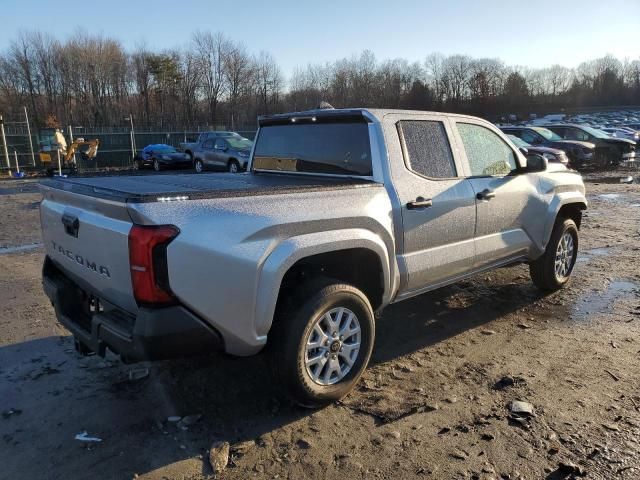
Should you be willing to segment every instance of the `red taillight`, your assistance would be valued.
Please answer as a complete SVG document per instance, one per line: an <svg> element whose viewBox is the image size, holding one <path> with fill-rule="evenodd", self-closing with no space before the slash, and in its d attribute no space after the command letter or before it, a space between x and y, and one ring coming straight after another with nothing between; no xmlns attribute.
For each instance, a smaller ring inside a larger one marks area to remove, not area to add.
<svg viewBox="0 0 640 480"><path fill-rule="evenodd" d="M179 231L177 227L170 225L152 226L134 225L130 230L128 238L131 275L134 296L139 305L164 305L173 303L175 299L169 288L167 267L166 246L178 235Z"/></svg>

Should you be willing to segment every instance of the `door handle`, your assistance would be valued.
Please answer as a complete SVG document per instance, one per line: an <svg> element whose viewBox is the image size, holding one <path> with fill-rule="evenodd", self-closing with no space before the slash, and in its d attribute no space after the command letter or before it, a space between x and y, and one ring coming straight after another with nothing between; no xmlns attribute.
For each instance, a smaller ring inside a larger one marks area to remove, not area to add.
<svg viewBox="0 0 640 480"><path fill-rule="evenodd" d="M418 196L415 200L407 203L407 209L412 210L416 209L420 209L430 207L432 206L432 199L426 199L422 196Z"/></svg>
<svg viewBox="0 0 640 480"><path fill-rule="evenodd" d="M477 192L476 198L479 200L490 200L496 196L495 192L492 190L488 189L484 189L484 190L478 193Z"/></svg>

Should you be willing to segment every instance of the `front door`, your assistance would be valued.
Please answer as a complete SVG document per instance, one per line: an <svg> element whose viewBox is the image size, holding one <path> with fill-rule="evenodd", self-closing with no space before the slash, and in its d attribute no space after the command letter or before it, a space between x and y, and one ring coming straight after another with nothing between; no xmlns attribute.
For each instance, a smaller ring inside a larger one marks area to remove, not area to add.
<svg viewBox="0 0 640 480"><path fill-rule="evenodd" d="M226 153L228 149L228 145L225 139L221 138L217 138L214 147L215 161L217 167L222 167L226 168L227 164L227 155Z"/></svg>
<svg viewBox="0 0 640 480"><path fill-rule="evenodd" d="M408 294L434 287L471 269L474 257L475 201L471 184L460 173L460 169L454 156L449 139L450 127L447 118L443 116L416 115L413 119L403 118L394 125L397 132L389 132L389 137L394 134L400 141L405 165L394 172L394 184L401 203L403 230L403 250L400 260L405 264L406 274L400 294Z"/></svg>
<svg viewBox="0 0 640 480"><path fill-rule="evenodd" d="M214 167L214 157L213 159L214 151L214 144L215 140L213 138L209 138L203 142L201 146L202 154L201 153L203 163L208 167Z"/></svg>
<svg viewBox="0 0 640 480"><path fill-rule="evenodd" d="M526 255L533 244L532 238L538 238L533 230L544 223L535 219L545 219L545 204L539 196L537 188L538 180L534 174L519 173L520 161L515 149L498 133L480 122L465 118L456 122L458 137L467 160L468 178L475 195L477 212L475 238L476 257L474 267L479 268Z"/></svg>

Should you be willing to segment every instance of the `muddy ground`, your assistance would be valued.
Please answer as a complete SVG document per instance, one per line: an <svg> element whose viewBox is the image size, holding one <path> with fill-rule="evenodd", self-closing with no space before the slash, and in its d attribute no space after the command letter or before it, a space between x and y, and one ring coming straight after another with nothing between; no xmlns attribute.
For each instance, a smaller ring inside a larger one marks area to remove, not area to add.
<svg viewBox="0 0 640 480"><path fill-rule="evenodd" d="M545 297L530 284L527 266L499 270L390 307L378 322L376 345L371 365L355 391L341 403L315 412L288 405L271 382L262 356L240 360L224 356L132 366L121 365L116 358L79 357L67 332L58 323L39 285L42 256L38 223L38 194L32 182L0 182L0 248L0 258L0 478L193 479L209 477L208 450L217 439L232 443L230 462L220 479L264 478L452 478L559 479L582 473L593 479L640 479L640 185L620 185L618 174L586 178L590 208L583 221L579 262L569 288ZM533 405L534 415L516 419L508 409L511 400L523 400ZM190 425L170 423L169 416L203 415ZM82 431L102 442L83 442L74 438Z"/></svg>

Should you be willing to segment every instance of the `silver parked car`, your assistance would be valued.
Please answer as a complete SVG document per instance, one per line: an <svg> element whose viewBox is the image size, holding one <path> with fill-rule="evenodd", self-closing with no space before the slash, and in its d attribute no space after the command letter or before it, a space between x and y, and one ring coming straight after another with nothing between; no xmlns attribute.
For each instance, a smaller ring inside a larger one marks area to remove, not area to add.
<svg viewBox="0 0 640 480"><path fill-rule="evenodd" d="M246 169L253 142L246 138L239 136L229 136L225 137L219 136L220 137L209 138L193 149L194 167L196 172L200 173L206 170L225 170L235 174Z"/></svg>

